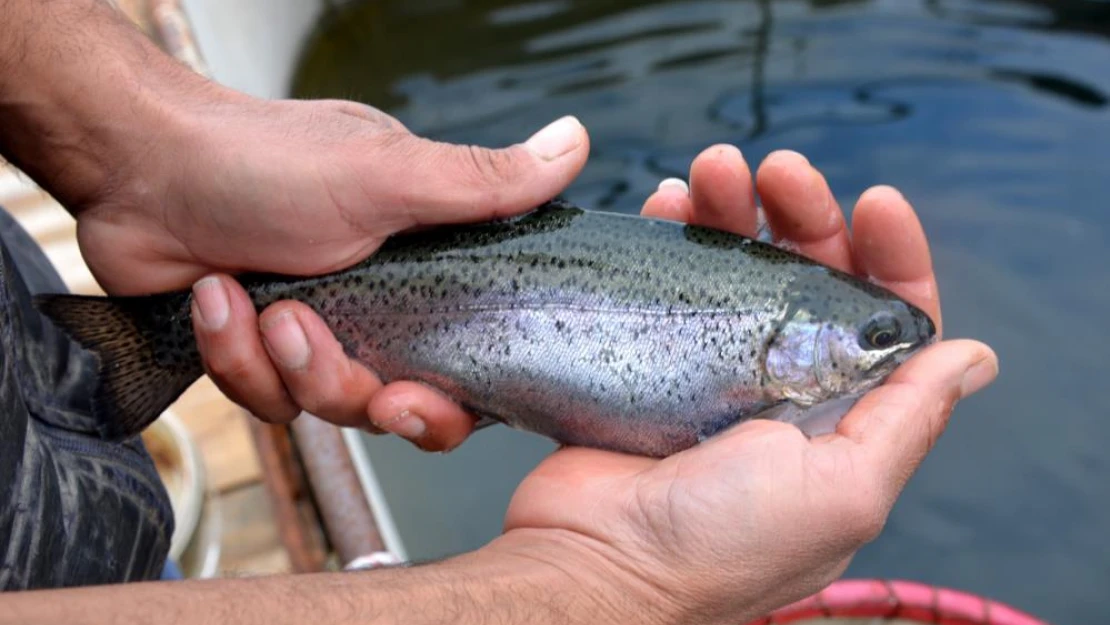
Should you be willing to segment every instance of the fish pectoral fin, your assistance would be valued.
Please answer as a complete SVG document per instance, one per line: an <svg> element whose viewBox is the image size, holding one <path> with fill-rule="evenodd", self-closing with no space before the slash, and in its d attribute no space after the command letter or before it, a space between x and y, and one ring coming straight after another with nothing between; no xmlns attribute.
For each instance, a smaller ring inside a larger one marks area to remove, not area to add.
<svg viewBox="0 0 1110 625"><path fill-rule="evenodd" d="M789 400L782 400L750 416L751 419L761 419L788 422L797 414L801 407Z"/></svg>
<svg viewBox="0 0 1110 625"><path fill-rule="evenodd" d="M794 425L810 438L834 432L839 422L855 404L861 395L850 395L811 405L803 405L790 400L782 400L743 414L727 414L708 420L701 425L697 438L699 444L740 423L754 419L771 420Z"/></svg>
<svg viewBox="0 0 1110 625"><path fill-rule="evenodd" d="M789 401L784 401L756 414L752 418L764 418L791 424L797 427L808 437L814 437L835 432L836 428L840 421L851 409L859 399L861 395L849 395L806 406Z"/></svg>
<svg viewBox="0 0 1110 625"><path fill-rule="evenodd" d="M741 422L752 418L752 415L733 412L718 416L701 424L697 437L698 442L702 443L711 438Z"/></svg>

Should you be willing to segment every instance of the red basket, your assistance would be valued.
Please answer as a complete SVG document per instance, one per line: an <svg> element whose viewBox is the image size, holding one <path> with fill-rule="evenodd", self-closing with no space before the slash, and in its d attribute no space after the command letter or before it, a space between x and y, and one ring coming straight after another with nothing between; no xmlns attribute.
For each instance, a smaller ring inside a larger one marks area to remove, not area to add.
<svg viewBox="0 0 1110 625"><path fill-rule="evenodd" d="M871 579L867 580L839 580L819 593L776 611L747 625L768 625L775 624L816 625L824 619L853 618L895 619L939 625L1048 625L1048 623L1006 605L966 592L908 581Z"/></svg>

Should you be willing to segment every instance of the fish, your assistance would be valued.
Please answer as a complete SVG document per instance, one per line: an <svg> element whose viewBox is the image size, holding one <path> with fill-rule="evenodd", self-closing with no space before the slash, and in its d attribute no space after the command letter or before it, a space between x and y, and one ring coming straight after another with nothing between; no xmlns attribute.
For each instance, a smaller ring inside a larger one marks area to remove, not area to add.
<svg viewBox="0 0 1110 625"><path fill-rule="evenodd" d="M902 363L937 338L934 323L926 313L884 287L755 238L680 222L581 208L557 198L517 217L396 234L361 263L326 275L296 276L255 273L237 276L258 310L283 299L304 302L321 316L348 354L385 381L412 380L438 389L477 417L481 428L498 423L547 437L562 445L581 446L651 457L665 457L697 445L743 421L763 417L799 424L814 414L824 430L858 397L881 384ZM38 310L97 358L99 381L92 408L101 438L118 441L141 432L205 372L192 329L190 290L123 297L53 294L36 296Z"/></svg>

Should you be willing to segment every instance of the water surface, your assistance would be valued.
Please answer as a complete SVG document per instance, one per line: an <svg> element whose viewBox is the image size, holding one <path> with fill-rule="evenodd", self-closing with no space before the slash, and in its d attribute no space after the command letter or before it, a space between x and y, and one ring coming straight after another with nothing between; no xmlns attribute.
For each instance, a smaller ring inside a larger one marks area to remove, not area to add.
<svg viewBox="0 0 1110 625"><path fill-rule="evenodd" d="M344 4L326 16L306 48L292 92L300 96L353 98L381 107L420 134L448 141L498 145L514 143L559 115L574 113L592 130L591 163L565 196L586 207L635 213L663 176L686 175L692 157L713 142L734 142L754 164L776 148L798 149L823 171L846 209L869 185L894 184L915 204L933 245L948 335L980 338L998 350L1003 374L992 388L958 406L952 425L896 507L882 536L859 554L846 575L895 577L953 586L991 596L1061 624L1092 624L1110 619L1110 424L1105 377L1110 344L1110 249L1107 245L1110 201L1110 3L1090 1L677 1L557 0L542 2L377 0ZM427 456L396 440L374 439L367 442L412 557L429 558L477 547L496 534L513 487L553 446L534 436L494 427L447 456Z"/></svg>

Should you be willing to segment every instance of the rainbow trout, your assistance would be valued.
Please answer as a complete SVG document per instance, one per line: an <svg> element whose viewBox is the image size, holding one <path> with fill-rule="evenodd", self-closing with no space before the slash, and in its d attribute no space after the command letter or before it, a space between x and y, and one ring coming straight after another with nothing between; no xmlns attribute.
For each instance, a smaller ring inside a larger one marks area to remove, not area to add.
<svg viewBox="0 0 1110 625"><path fill-rule="evenodd" d="M435 387L489 423L498 422L543 435L562 443L661 457L691 447L740 421L758 417L800 422L824 407L850 401L879 384L901 363L934 339L935 328L926 314L885 289L755 239L669 221L580 209L554 200L527 214L513 219L393 236L369 259L346 270L313 278L249 274L239 278L259 310L279 300L296 299L320 313L348 353L386 380L416 380ZM190 323L190 291L135 297L39 296L38 308L99 359L99 388L93 406L104 439L131 437L150 424L204 372Z"/></svg>

